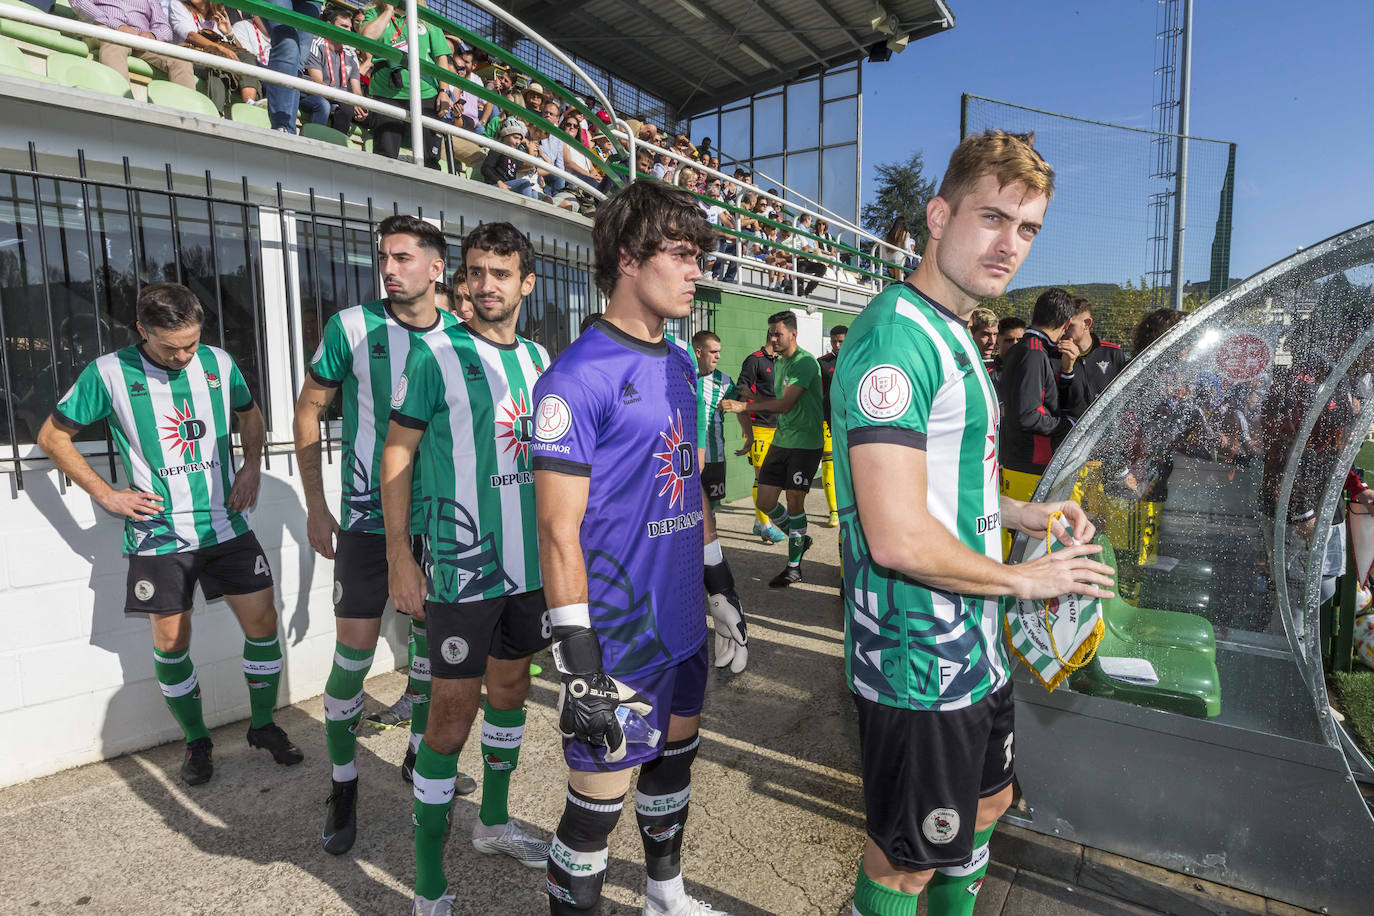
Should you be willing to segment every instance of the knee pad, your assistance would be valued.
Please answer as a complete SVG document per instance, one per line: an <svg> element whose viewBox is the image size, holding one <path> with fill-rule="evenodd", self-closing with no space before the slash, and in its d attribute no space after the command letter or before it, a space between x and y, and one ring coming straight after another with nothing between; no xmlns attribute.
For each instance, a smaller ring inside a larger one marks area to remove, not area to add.
<svg viewBox="0 0 1374 916"><path fill-rule="evenodd" d="M608 838L619 819L623 805L623 798L603 800L587 797L569 788L567 801L549 853L546 882L552 916L588 913L599 905L608 859Z"/></svg>
<svg viewBox="0 0 1374 916"><path fill-rule="evenodd" d="M690 797L690 768L699 747L699 736L695 735L689 739L667 742L662 755L642 768L636 794L636 816L645 852L646 869L650 879L663 881L674 877L681 873L681 850Z"/></svg>

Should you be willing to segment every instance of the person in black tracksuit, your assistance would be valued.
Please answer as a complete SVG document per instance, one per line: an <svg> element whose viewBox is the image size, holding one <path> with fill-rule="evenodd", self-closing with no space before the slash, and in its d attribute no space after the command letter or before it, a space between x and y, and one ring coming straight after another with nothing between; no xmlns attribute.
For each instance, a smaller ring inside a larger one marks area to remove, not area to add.
<svg viewBox="0 0 1374 916"><path fill-rule="evenodd" d="M1037 476L1043 473L1057 447L1072 427L1074 421L1061 409L1061 386L1067 390L1074 382L1073 373L1063 374L1057 345L1073 315L1073 297L1061 288L1051 288L1042 293L1035 305L1030 328L1008 354L1002 368L1001 393L1005 417L1000 434L1000 462L1004 469Z"/></svg>
<svg viewBox="0 0 1374 916"><path fill-rule="evenodd" d="M1060 347L1061 373L1071 376L1071 382L1066 385L1062 399L1063 411L1076 422L1105 389L1127 363L1126 355L1119 345L1102 339L1092 331L1093 320L1090 301L1078 296L1074 299L1075 313L1065 332ZM1064 346L1062 342L1070 342L1073 346Z"/></svg>
<svg viewBox="0 0 1374 916"><path fill-rule="evenodd" d="M735 395L741 400L752 401L774 398L773 373L777 356L766 344L746 357L736 378ZM755 482L753 492L757 504L757 478L777 423L777 415L746 413L737 414L745 440L744 446L737 454L748 455L754 470ZM774 543L785 539L785 535L774 526L765 514L755 508L754 533L767 543Z"/></svg>

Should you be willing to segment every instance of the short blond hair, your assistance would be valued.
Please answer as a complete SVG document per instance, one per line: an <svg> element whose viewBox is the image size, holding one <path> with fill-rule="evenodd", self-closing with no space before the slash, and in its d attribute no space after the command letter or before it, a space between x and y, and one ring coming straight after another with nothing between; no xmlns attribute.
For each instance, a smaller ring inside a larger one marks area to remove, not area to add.
<svg viewBox="0 0 1374 916"><path fill-rule="evenodd" d="M995 312L988 308L981 307L973 310L970 314L968 321L969 332L975 332L985 328L998 326L999 320Z"/></svg>
<svg viewBox="0 0 1374 916"><path fill-rule="evenodd" d="M952 154L937 195L948 203L952 210L956 210L961 201L984 175L992 175L998 180L999 190L1015 183L1024 183L1030 192L1042 194L1049 200L1054 192L1054 171L1033 147L1034 133L1014 134L994 129L965 137Z"/></svg>

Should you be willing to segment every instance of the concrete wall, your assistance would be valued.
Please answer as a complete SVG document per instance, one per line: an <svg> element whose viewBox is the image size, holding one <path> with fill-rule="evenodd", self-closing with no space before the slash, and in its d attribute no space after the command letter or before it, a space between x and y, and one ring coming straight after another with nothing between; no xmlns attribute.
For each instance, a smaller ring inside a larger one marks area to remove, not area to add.
<svg viewBox="0 0 1374 916"><path fill-rule="evenodd" d="M0 786L175 739L181 733L167 710L153 672L150 629L145 618L124 616L126 560L119 554L123 526L75 486L63 488L57 472L32 470L24 473L24 491L5 497L0 542L0 735L6 735L0 759ZM280 702L296 702L321 693L333 655L332 564L312 553L306 540L303 498L285 454L278 454L263 477L259 504L249 517L273 568L284 658ZM223 599L207 604L198 593L193 615L192 659L197 665L207 722L213 726L247 717L250 708L241 663L243 636ZM406 618L389 612L374 664L378 673L406 663ZM322 733L294 735L307 754L323 752ZM338 500L338 463L324 468L330 500Z"/></svg>

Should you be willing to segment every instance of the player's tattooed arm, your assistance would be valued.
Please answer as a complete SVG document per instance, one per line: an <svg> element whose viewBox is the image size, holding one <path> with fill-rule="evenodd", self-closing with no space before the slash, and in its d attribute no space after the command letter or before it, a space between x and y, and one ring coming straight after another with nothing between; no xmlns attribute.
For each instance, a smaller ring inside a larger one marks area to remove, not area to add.
<svg viewBox="0 0 1374 916"><path fill-rule="evenodd" d="M322 477L320 424L338 389L323 386L312 376L307 374L295 410L293 426L296 454L307 510L307 534L311 546L327 560L334 557L334 540L340 528L326 501Z"/></svg>
<svg viewBox="0 0 1374 916"><path fill-rule="evenodd" d="M424 601L427 590L425 577L411 551L410 530L411 494L414 454L424 434L423 430L402 425L391 420L381 460L381 493L388 565L389 592L397 609L419 620L424 620Z"/></svg>

